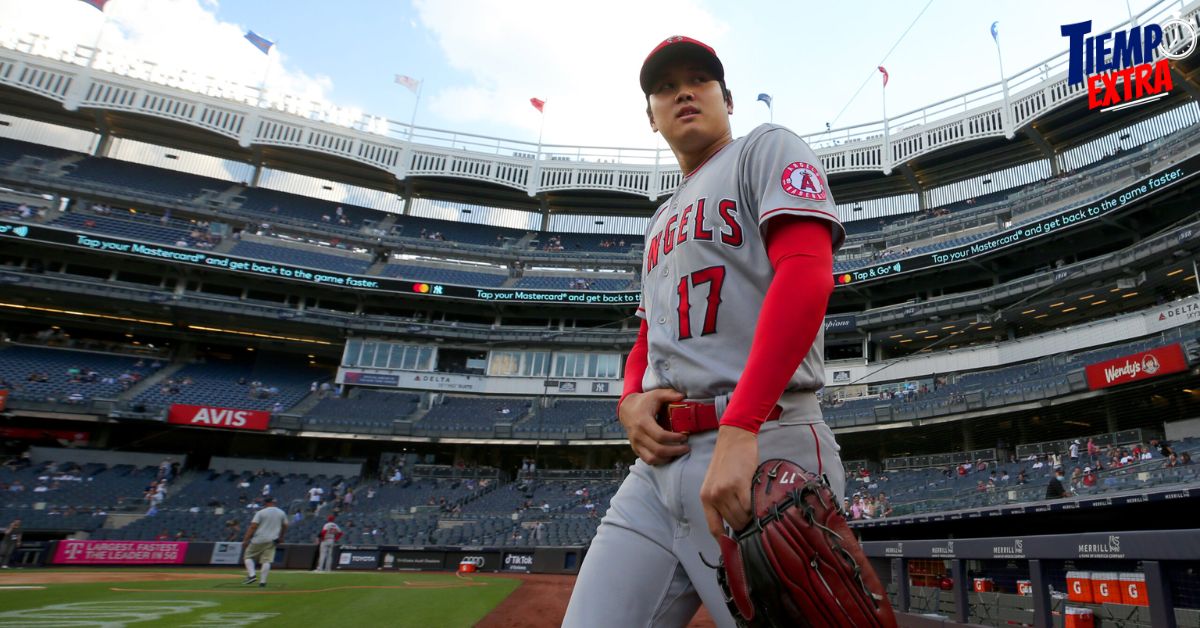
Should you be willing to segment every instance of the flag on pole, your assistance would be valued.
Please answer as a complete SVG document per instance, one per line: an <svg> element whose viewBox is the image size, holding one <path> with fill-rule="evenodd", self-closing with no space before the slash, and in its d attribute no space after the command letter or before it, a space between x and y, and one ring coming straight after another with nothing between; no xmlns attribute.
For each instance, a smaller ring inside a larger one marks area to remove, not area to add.
<svg viewBox="0 0 1200 628"><path fill-rule="evenodd" d="M882 73L883 85L885 89L889 79L889 74L887 70L882 66L878 66L878 71Z"/></svg>
<svg viewBox="0 0 1200 628"><path fill-rule="evenodd" d="M760 93L757 98L757 101L763 102L767 105L769 109L772 107L772 97L768 94L764 93Z"/></svg>
<svg viewBox="0 0 1200 628"><path fill-rule="evenodd" d="M537 98L531 98L530 101L531 105L541 113L544 113L544 109L545 101Z"/></svg>
<svg viewBox="0 0 1200 628"><path fill-rule="evenodd" d="M244 36L247 40L264 54L269 54L269 51L274 44L275 43L259 35L252 31L248 31Z"/></svg>
<svg viewBox="0 0 1200 628"><path fill-rule="evenodd" d="M109 0L80 0L91 6L102 12L103 12L106 4Z"/></svg>
<svg viewBox="0 0 1200 628"><path fill-rule="evenodd" d="M420 87L421 81L405 75L396 74L395 77L395 82L407 88L412 92L416 93Z"/></svg>
<svg viewBox="0 0 1200 628"><path fill-rule="evenodd" d="M991 35L998 46L998 21L994 21L991 25L990 30Z"/></svg>

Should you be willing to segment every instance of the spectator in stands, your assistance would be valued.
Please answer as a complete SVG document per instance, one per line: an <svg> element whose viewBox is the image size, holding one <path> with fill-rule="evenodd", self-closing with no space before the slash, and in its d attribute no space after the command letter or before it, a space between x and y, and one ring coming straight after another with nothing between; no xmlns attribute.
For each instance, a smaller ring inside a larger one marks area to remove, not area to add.
<svg viewBox="0 0 1200 628"><path fill-rule="evenodd" d="M1090 488L1096 486L1096 477L1092 467L1085 467L1082 479L1082 486Z"/></svg>
<svg viewBox="0 0 1200 628"><path fill-rule="evenodd" d="M1078 490L1082 484L1083 472L1077 465L1072 472L1070 480L1070 485L1073 490Z"/></svg>
<svg viewBox="0 0 1200 628"><path fill-rule="evenodd" d="M13 481L8 490L11 492L22 492L26 490L24 486L19 479Z"/></svg>
<svg viewBox="0 0 1200 628"><path fill-rule="evenodd" d="M1091 463L1094 464L1098 462L1100 451L1099 447L1095 442L1093 437L1088 437L1086 448Z"/></svg>
<svg viewBox="0 0 1200 628"><path fill-rule="evenodd" d="M886 493L881 491L878 496L876 509L878 517L887 517L892 515L893 509L888 500Z"/></svg>
<svg viewBox="0 0 1200 628"><path fill-rule="evenodd" d="M1056 467L1054 476L1049 481L1044 499L1056 499L1070 496L1070 493L1063 484L1065 477L1062 467Z"/></svg>
<svg viewBox="0 0 1200 628"><path fill-rule="evenodd" d="M861 520L863 517L863 512L861 496L856 493L850 507L851 520Z"/></svg>
<svg viewBox="0 0 1200 628"><path fill-rule="evenodd" d="M167 480L171 479L173 471L172 466L172 462L170 458L166 458L159 464L157 478L160 480Z"/></svg>
<svg viewBox="0 0 1200 628"><path fill-rule="evenodd" d="M225 523L225 536L224 540L227 542L236 542L240 540L241 536L241 532L239 524L237 520L231 519Z"/></svg>
<svg viewBox="0 0 1200 628"><path fill-rule="evenodd" d="M318 486L314 486L308 490L310 508L315 512L320 507L325 490Z"/></svg>
<svg viewBox="0 0 1200 628"><path fill-rule="evenodd" d="M348 511L352 508L354 501L354 493L352 489L347 489L342 499L343 510Z"/></svg>
<svg viewBox="0 0 1200 628"><path fill-rule="evenodd" d="M1172 468L1178 466L1178 459L1176 453L1172 453L1167 457L1167 461L1161 466L1164 468Z"/></svg>

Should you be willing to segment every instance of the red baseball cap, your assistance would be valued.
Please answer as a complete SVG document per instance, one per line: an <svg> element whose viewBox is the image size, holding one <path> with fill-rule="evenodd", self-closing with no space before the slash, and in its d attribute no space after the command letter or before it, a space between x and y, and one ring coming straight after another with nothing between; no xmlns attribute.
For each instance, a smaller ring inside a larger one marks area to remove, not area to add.
<svg viewBox="0 0 1200 628"><path fill-rule="evenodd" d="M646 58L640 72L640 84L645 94L649 95L653 88L652 82L665 65L673 61L683 58L690 58L701 63L712 72L717 80L724 80L724 68L713 48L702 42L686 36L673 36L666 39L655 47Z"/></svg>

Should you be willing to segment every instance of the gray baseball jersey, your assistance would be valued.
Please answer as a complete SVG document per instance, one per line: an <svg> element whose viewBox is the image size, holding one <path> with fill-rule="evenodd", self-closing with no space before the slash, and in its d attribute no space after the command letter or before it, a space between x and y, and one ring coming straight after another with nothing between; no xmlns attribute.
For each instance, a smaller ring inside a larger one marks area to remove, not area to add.
<svg viewBox="0 0 1200 628"><path fill-rule="evenodd" d="M672 197L657 210L646 232L641 301L637 314L648 322L648 362L642 389L673 388L691 399L709 399L732 391L745 367L762 303L774 274L765 246L765 230L771 217L796 215L829 221L835 252L846 238L820 160L803 140L783 126L765 124L726 146L684 179ZM823 386L823 329L786 387L786 391L815 391Z"/></svg>

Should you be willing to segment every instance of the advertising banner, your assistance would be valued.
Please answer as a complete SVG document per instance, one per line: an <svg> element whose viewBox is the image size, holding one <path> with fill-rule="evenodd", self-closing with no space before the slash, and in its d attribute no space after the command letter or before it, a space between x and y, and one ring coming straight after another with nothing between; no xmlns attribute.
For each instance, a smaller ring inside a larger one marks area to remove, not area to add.
<svg viewBox="0 0 1200 628"><path fill-rule="evenodd" d="M228 408L179 404L175 404L169 407L168 416L168 422L174 424L202 427L223 428L264 431L268 429L270 418L270 412Z"/></svg>
<svg viewBox="0 0 1200 628"><path fill-rule="evenodd" d="M107 565L130 565L183 564L188 542L63 540L59 541L53 558L53 564L82 565L92 564Z"/></svg>
<svg viewBox="0 0 1200 628"><path fill-rule="evenodd" d="M1181 346L1177 343L1161 347L1157 347L1145 352L1121 357L1103 362L1087 365L1086 374L1089 387L1094 390L1105 388L1184 371L1187 369L1187 363Z"/></svg>
<svg viewBox="0 0 1200 628"><path fill-rule="evenodd" d="M238 542L220 542L214 544L210 560L210 564L219 565L237 565L241 564L242 543Z"/></svg>

